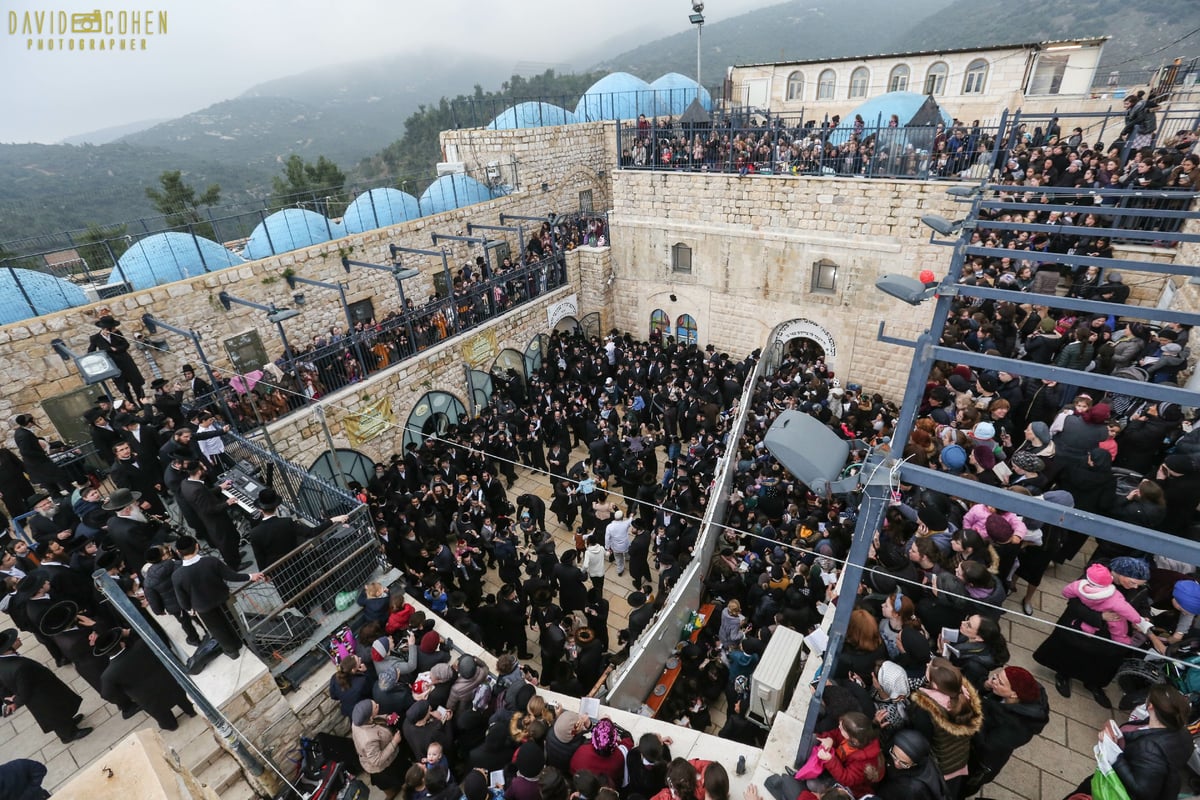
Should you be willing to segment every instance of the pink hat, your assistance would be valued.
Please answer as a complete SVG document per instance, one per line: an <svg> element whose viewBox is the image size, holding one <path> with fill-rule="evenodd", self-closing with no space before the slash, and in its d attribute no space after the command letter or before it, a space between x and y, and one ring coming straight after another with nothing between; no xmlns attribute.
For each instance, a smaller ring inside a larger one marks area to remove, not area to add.
<svg viewBox="0 0 1200 800"><path fill-rule="evenodd" d="M1107 587L1112 585L1113 581L1112 575L1109 569L1105 566L1098 563L1094 563L1086 570L1086 576L1089 583L1099 587Z"/></svg>

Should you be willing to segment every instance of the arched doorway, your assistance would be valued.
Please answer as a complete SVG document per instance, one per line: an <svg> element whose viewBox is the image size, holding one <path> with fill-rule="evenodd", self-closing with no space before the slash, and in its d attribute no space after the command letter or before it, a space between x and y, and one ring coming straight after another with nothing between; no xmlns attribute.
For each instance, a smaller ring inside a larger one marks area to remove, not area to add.
<svg viewBox="0 0 1200 800"><path fill-rule="evenodd" d="M527 386L527 376L525 370L525 356L514 349L506 348L499 353L491 369L493 384L497 389L502 382L504 387L500 392L505 393L515 402L523 404ZM512 386L513 381L520 385L516 387Z"/></svg>
<svg viewBox="0 0 1200 800"><path fill-rule="evenodd" d="M423 394L406 421L404 439L405 447L410 443L420 446L427 437L444 435L452 425L456 425L467 417L466 407L457 397L447 392L435 391Z"/></svg>
<svg viewBox="0 0 1200 800"><path fill-rule="evenodd" d="M578 320L572 316L566 316L559 320L555 325L553 330L558 332L569 333L574 333L580 331L580 326Z"/></svg>
<svg viewBox="0 0 1200 800"><path fill-rule="evenodd" d="M811 319L801 318L788 321L775 327L764 355L764 364L765 374L771 375L776 371L784 358L798 359L806 363L813 363L818 360L822 360L830 370L834 370L837 353L837 344L831 332L819 323Z"/></svg>

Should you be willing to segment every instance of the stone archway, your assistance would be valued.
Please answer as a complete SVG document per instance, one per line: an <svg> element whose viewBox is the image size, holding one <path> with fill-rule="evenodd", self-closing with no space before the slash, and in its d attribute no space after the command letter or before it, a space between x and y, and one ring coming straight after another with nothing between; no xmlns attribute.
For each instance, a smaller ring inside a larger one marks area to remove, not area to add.
<svg viewBox="0 0 1200 800"><path fill-rule="evenodd" d="M767 350L768 357L772 363L767 364L769 373L777 367L790 342L796 339L804 339L812 342L823 351L826 365L832 370L836 370L838 351L837 342L833 335L826 327L815 321L807 318L797 318L777 325L773 331Z"/></svg>

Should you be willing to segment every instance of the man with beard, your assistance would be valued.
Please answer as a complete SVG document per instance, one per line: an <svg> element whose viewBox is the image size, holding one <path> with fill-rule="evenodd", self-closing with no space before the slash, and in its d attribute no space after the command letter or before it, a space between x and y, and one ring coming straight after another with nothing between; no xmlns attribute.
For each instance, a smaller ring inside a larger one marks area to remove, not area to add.
<svg viewBox="0 0 1200 800"><path fill-rule="evenodd" d="M26 519L25 524L33 537L38 543L40 551L44 551L49 541L56 541L68 548L73 547L77 543L74 528L78 521L73 511L64 503L58 503L47 494L39 493L28 498L27 505L37 514Z"/></svg>
<svg viewBox="0 0 1200 800"><path fill-rule="evenodd" d="M108 543L117 548L125 564L137 572L144 561L147 550L152 546L164 544L174 539L167 528L148 519L139 502L141 497L140 493L123 488L114 491L103 505L104 510L116 512L108 523Z"/></svg>

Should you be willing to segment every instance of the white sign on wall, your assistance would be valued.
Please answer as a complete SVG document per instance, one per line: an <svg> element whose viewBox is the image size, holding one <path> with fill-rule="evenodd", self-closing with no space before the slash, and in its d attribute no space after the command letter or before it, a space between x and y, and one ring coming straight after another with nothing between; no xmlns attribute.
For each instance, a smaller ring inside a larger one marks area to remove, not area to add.
<svg viewBox="0 0 1200 800"><path fill-rule="evenodd" d="M548 325L552 331L563 318L570 317L578 318L578 302L576 294L573 294L552 305L547 309Z"/></svg>
<svg viewBox="0 0 1200 800"><path fill-rule="evenodd" d="M822 347L828 360L831 360L836 357L836 343L834 337L825 327L810 319L801 318L790 321L780 327L775 337L775 342L783 344L795 338L806 338L812 340Z"/></svg>

